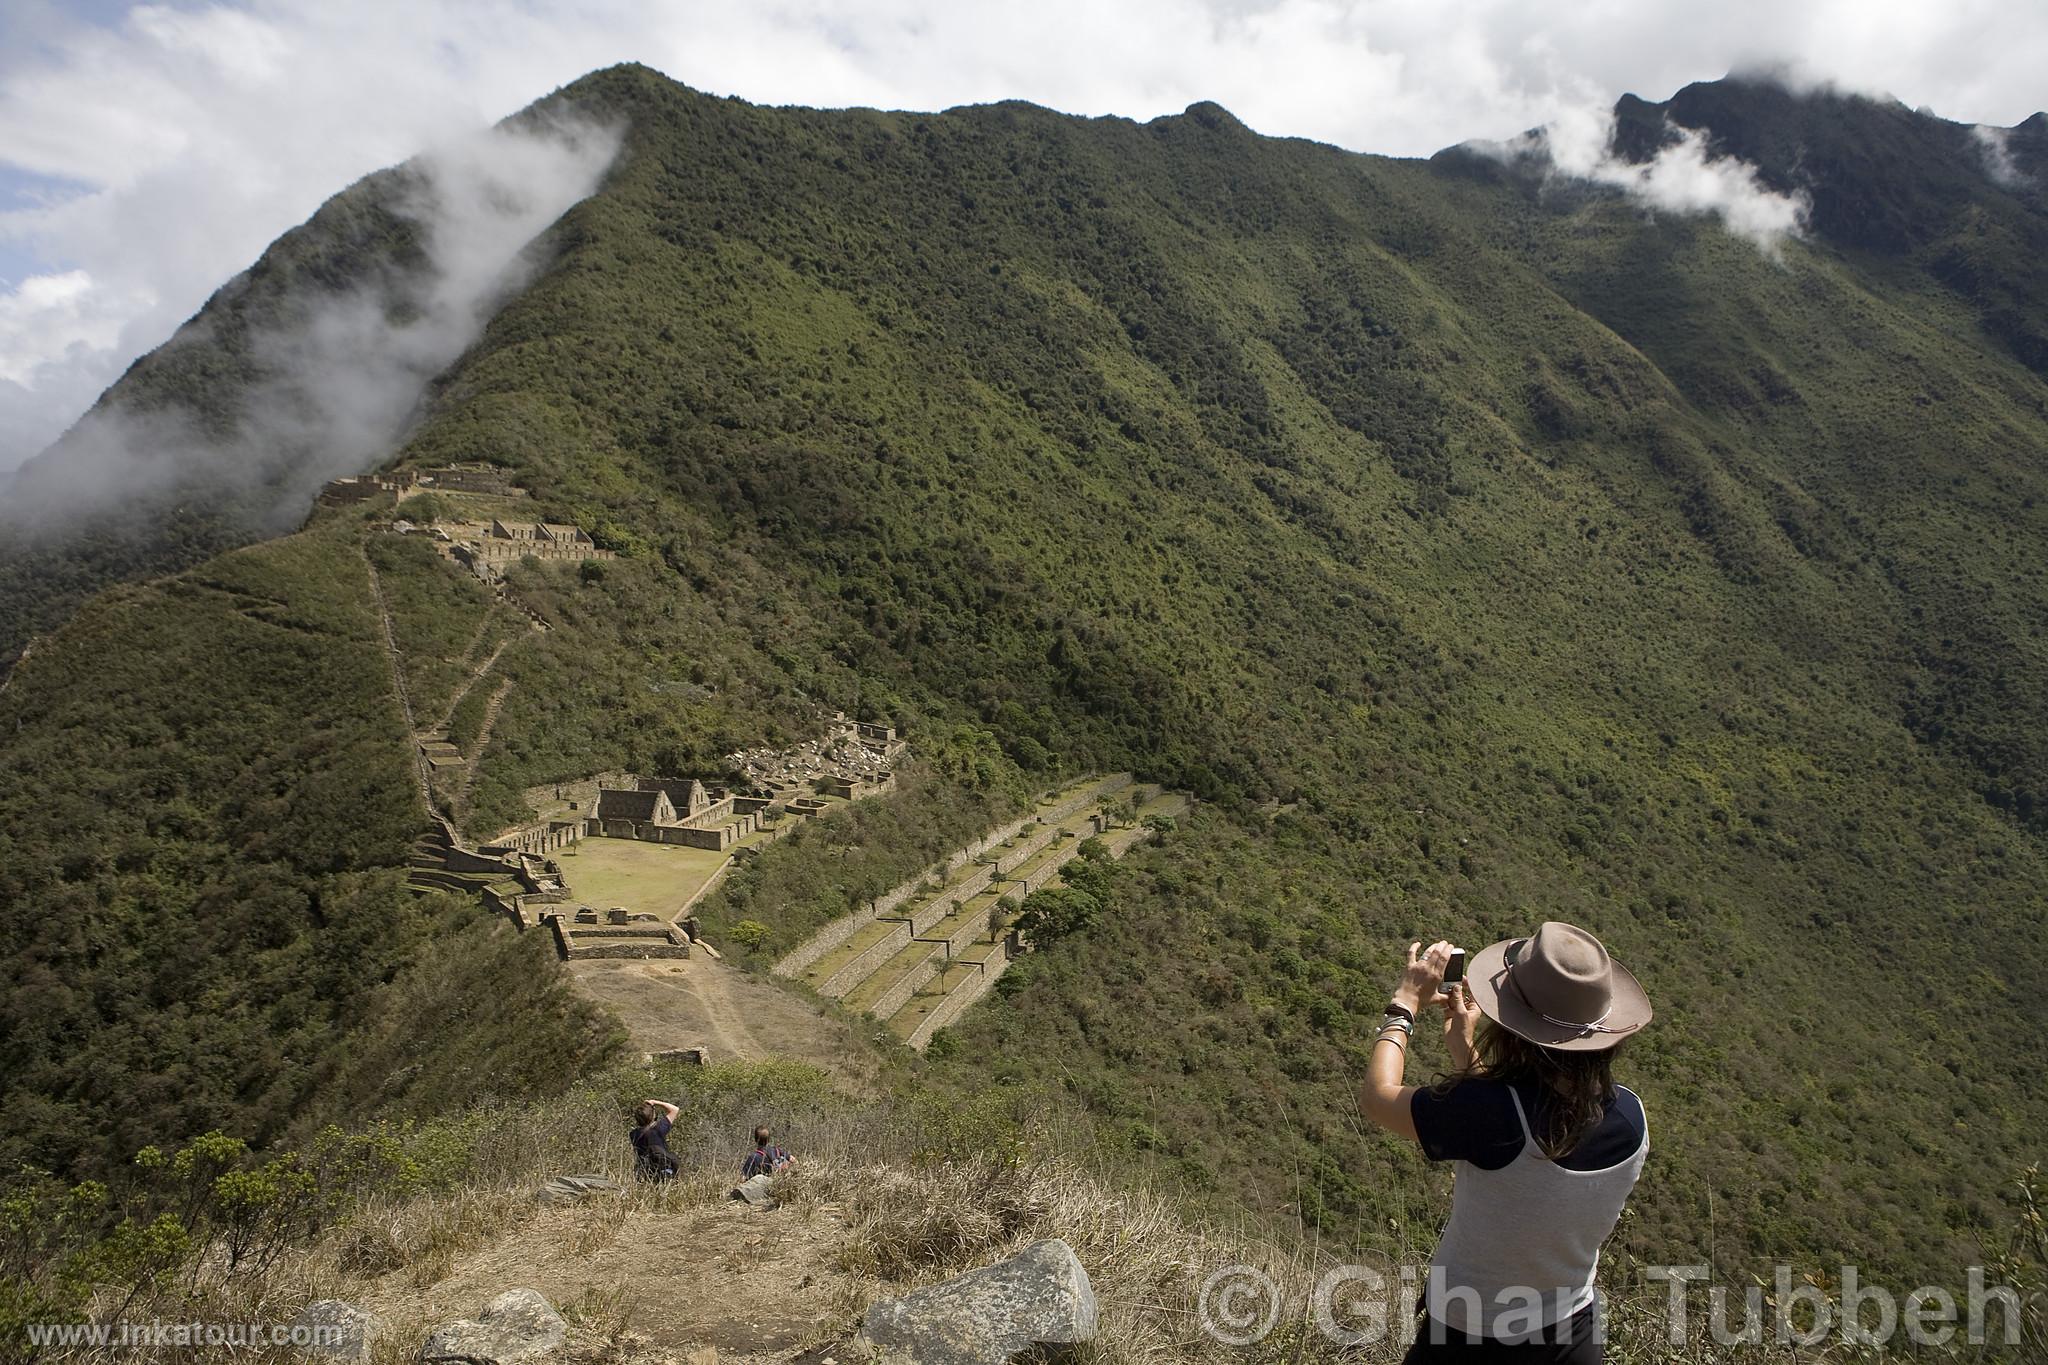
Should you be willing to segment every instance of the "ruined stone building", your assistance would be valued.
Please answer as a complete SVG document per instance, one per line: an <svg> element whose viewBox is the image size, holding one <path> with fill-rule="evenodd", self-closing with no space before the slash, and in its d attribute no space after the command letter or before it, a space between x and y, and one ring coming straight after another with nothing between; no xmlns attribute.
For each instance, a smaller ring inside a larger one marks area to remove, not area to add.
<svg viewBox="0 0 2048 1365"><path fill-rule="evenodd" d="M513 485L508 471L501 467L483 462L467 462L420 472L421 482L438 491L459 492L498 496L516 496L524 492Z"/></svg>
<svg viewBox="0 0 2048 1365"><path fill-rule="evenodd" d="M334 480L324 485L317 497L319 503L326 506L342 506L365 502L387 495L402 497L416 486L419 477L412 471L397 471L387 474L372 474Z"/></svg>
<svg viewBox="0 0 2048 1365"><path fill-rule="evenodd" d="M606 560L615 558L614 552L597 547L589 534L574 526L560 523L506 521L496 518L489 522L436 522L432 531L443 552L486 579L501 577L505 565L517 560L529 558L552 561Z"/></svg>
<svg viewBox="0 0 2048 1365"><path fill-rule="evenodd" d="M723 851L760 828L762 812L771 804L766 798L743 796L720 789L707 789L696 779L642 778L634 789L601 787L586 824L586 835L636 839Z"/></svg>

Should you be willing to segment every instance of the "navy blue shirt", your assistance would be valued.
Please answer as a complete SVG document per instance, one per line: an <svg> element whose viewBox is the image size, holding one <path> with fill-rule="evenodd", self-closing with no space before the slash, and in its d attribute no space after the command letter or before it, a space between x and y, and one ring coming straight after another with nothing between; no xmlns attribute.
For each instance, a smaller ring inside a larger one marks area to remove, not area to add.
<svg viewBox="0 0 2048 1365"><path fill-rule="evenodd" d="M756 1175L772 1175L789 1164L791 1159L786 1151L777 1146L753 1149L743 1161L741 1172L743 1178L751 1178Z"/></svg>
<svg viewBox="0 0 2048 1365"><path fill-rule="evenodd" d="M630 1130L630 1139L636 1154L636 1172L646 1178L659 1178L673 1174L677 1164L664 1141L672 1128L672 1121L663 1115L646 1127Z"/></svg>
<svg viewBox="0 0 2048 1365"><path fill-rule="evenodd" d="M1430 1086L1418 1090L1411 1099L1411 1115L1424 1155L1435 1161L1463 1160L1488 1171L1507 1167L1524 1150L1525 1134L1507 1083L1478 1077L1461 1081L1439 1096ZM1619 1165L1633 1156L1646 1136L1646 1119L1638 1097L1619 1087L1600 1122L1555 1165L1568 1170L1595 1171ZM1532 1132L1541 1135L1554 1105L1554 1094L1544 1086L1519 1082L1512 1093L1520 1097Z"/></svg>

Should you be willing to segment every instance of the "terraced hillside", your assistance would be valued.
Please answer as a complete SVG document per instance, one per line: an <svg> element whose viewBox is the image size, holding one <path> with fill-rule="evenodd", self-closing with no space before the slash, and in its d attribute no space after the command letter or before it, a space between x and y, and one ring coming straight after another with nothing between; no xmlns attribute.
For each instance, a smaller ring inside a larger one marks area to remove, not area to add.
<svg viewBox="0 0 2048 1365"><path fill-rule="evenodd" d="M776 971L879 1021L920 1050L937 1030L956 1018L1000 978L1016 949L1011 930L1030 893L1054 883L1089 838L1101 837L1116 856L1152 831L1142 820L1184 811L1185 798L1133 785L1129 773L1086 780L1050 792L1025 815L981 837L936 866L823 928L776 964Z"/></svg>
<svg viewBox="0 0 2048 1365"><path fill-rule="evenodd" d="M171 522L134 573L183 572L102 592L41 637L0 693L0 908L16 965L0 1004L0 1157L84 1173L124 1168L136 1131L168 1143L222 1125L271 1141L293 1125L553 1087L616 1040L459 903L402 890L432 798L471 840L527 818L525 792L599 771L717 772L728 754L802 735L820 710L900 718L926 765L899 793L823 817L726 878L700 911L733 963L762 968L1083 773L1128 772L1198 798L1173 837L1086 872L993 991L907 1068L906 1084L972 1105L1078 1114L1112 1152L1195 1195L1390 1254L1435 1203L1415 1154L1360 1132L1347 1088L1405 943L1440 934L1477 945L1555 916L1592 926L1649 984L1659 1016L1625 1064L1661 1135L1626 1246L1649 1263L1854 1262L1920 1282L1975 1255L2048 1129L2048 423L2040 188L1984 173L1970 130L1892 105L1719 82L1650 114L1646 155L1667 113L1814 197L1812 230L1768 256L1708 218L1646 217L1627 198L1467 153L1408 163L1258 136L1213 104L1141 125L1007 104L932 114L752 108L626 66L553 96L625 130L607 179L544 235L533 280L424 395L391 469L491 462L538 517L586 528L614 560L509 566L504 599L472 592L371 508L322 508L301 532L211 560ZM235 357L202 348L146 370L152 401L205 403ZM375 230L308 254L328 228L377 226L347 195L283 257L371 269ZM462 783L421 795L414 739L448 704ZM370 552L415 699L409 720L394 690L364 553ZM40 600L48 609L108 582L89 553ZM2038 168L2039 121L2010 132L2016 165Z"/></svg>

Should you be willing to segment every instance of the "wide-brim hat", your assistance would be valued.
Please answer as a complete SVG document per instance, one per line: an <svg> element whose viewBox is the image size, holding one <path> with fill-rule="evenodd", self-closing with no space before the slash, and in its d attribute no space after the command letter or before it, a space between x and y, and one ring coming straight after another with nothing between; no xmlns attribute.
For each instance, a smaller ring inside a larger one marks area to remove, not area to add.
<svg viewBox="0 0 2048 1365"><path fill-rule="evenodd" d="M1597 938L1580 928L1559 922L1545 922L1531 936L1498 941L1474 955L1466 974L1466 986L1474 1004L1487 1017L1516 1035L1548 1048L1591 1051L1609 1049L1651 1021L1652 1007L1641 985L1631 973L1613 961Z"/></svg>

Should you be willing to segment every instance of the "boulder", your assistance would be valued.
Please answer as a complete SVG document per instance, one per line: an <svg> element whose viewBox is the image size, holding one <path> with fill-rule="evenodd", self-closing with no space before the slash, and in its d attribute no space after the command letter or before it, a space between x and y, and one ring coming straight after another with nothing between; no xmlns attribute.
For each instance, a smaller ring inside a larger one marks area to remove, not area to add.
<svg viewBox="0 0 2048 1365"><path fill-rule="evenodd" d="M604 1176L585 1174L565 1174L551 1178L536 1190L536 1199L543 1203L562 1204L578 1202L595 1193L620 1191L622 1185Z"/></svg>
<svg viewBox="0 0 2048 1365"><path fill-rule="evenodd" d="M345 1301L330 1299L307 1304L289 1323L292 1343L302 1355L320 1359L366 1363L370 1359L372 1338L383 1324L375 1316Z"/></svg>
<svg viewBox="0 0 2048 1365"><path fill-rule="evenodd" d="M1068 1243L1058 1238L1035 1242L1009 1258L944 1283L871 1305L865 1317L859 1340L879 1349L888 1365L998 1365L1037 1347L1052 1351L1095 1339L1098 1323L1096 1300L1086 1272Z"/></svg>
<svg viewBox="0 0 2048 1365"><path fill-rule="evenodd" d="M708 1049L698 1046L692 1047L670 1049L650 1054L650 1060L654 1062L694 1065L709 1065Z"/></svg>
<svg viewBox="0 0 2048 1365"><path fill-rule="evenodd" d="M757 1174L743 1181L731 1191L730 1198L744 1202L755 1207L772 1208L777 1205L773 1197L771 1176L764 1174Z"/></svg>
<svg viewBox="0 0 2048 1365"><path fill-rule="evenodd" d="M511 1289L493 1299L474 1320L461 1320L438 1327L428 1337L418 1358L426 1365L444 1361L448 1365L508 1365L540 1359L562 1348L566 1337L566 1323L542 1295L531 1289Z"/></svg>

